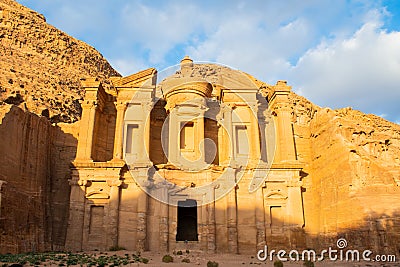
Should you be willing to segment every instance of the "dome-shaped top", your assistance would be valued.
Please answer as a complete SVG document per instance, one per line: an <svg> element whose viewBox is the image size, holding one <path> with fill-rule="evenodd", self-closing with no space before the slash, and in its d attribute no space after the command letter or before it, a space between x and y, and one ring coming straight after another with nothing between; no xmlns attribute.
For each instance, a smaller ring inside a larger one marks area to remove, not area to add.
<svg viewBox="0 0 400 267"><path fill-rule="evenodd" d="M175 91L175 93L181 92L185 88L199 91L199 93L207 97L218 97L220 88L235 89L253 89L268 85L256 79L250 75L244 72L230 68L226 66L213 63L193 63L193 60L186 56L180 61L180 68L173 74L165 78L157 85L158 91L161 95L158 97L165 97ZM208 93L210 89L212 93Z"/></svg>
<svg viewBox="0 0 400 267"><path fill-rule="evenodd" d="M203 79L199 79L198 77L185 77L181 78L173 79L167 81L164 85L164 91L166 99L173 94L182 93L194 93L204 97L211 97L211 92L212 94L213 87L210 83Z"/></svg>

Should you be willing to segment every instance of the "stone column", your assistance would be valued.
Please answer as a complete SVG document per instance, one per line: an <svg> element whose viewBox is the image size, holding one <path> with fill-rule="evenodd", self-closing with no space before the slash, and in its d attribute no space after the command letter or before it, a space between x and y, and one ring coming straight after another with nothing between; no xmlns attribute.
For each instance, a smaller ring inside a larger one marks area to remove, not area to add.
<svg viewBox="0 0 400 267"><path fill-rule="evenodd" d="M94 134L96 110L97 105L97 101L87 101L87 103L82 104L82 118L80 122L80 136L78 141L76 161L84 160L92 160L92 151Z"/></svg>
<svg viewBox="0 0 400 267"><path fill-rule="evenodd" d="M145 157L145 161L150 162L150 146L151 138L150 134L151 126L150 116L154 105L151 101L150 103L145 103L142 105L144 110L145 118L143 119L144 127L144 133L145 145L144 149L143 154L146 158Z"/></svg>
<svg viewBox="0 0 400 267"><path fill-rule="evenodd" d="M127 108L127 104L124 102L118 102L116 106L117 112L115 130L114 148L113 153L113 160L115 161L122 160L123 152L123 134L124 120L125 112Z"/></svg>
<svg viewBox="0 0 400 267"><path fill-rule="evenodd" d="M220 153L225 153L223 154L227 155L227 160L223 162L221 162L221 164L227 166L231 164L234 157L234 142L233 138L232 117L232 111L231 107L226 104L222 104L221 108L223 115L223 122L222 124L225 129L227 134L224 134L224 139L222 143L220 144L222 144L227 141L229 144L228 148L224 146L219 148ZM226 149L230 149L227 152Z"/></svg>
<svg viewBox="0 0 400 267"><path fill-rule="evenodd" d="M291 227L292 226L302 227L304 224L303 209L301 191L302 182L297 180L287 181L288 192L287 213L288 219L288 223Z"/></svg>
<svg viewBox="0 0 400 267"><path fill-rule="evenodd" d="M87 180L70 180L69 183L71 187L70 201L69 216L69 220L67 232L66 244L66 248L73 251L83 251L83 234L84 228L85 208L86 196L85 198L86 190Z"/></svg>
<svg viewBox="0 0 400 267"><path fill-rule="evenodd" d="M208 205L204 204L202 204L198 210L202 211L201 212L201 217L199 218L199 222L198 226L199 230L199 239L201 247L202 250L207 251L208 247Z"/></svg>
<svg viewBox="0 0 400 267"><path fill-rule="evenodd" d="M226 200L227 198L227 216L228 220L227 224L228 230L228 252L231 253L238 253L238 237L237 220L237 216L236 189L237 191L236 186L227 194ZM235 170L231 168L230 167L227 171L230 175L228 176L236 181L235 173Z"/></svg>
<svg viewBox="0 0 400 267"><path fill-rule="evenodd" d="M277 125L279 142L280 158L282 160L296 160L292 127L291 120L291 110L289 106L283 103L277 111Z"/></svg>
<svg viewBox="0 0 400 267"><path fill-rule="evenodd" d="M145 192L141 191L141 192L138 199L138 211L137 215L138 219L137 232L137 242L136 249L141 252L145 250L146 248L147 227L147 195Z"/></svg>
<svg viewBox="0 0 400 267"><path fill-rule="evenodd" d="M259 125L257 113L258 109L256 104L250 106L249 107L251 111L251 122L249 139L250 147L251 147L250 154L250 161L252 161L256 164L258 163L261 158L260 140Z"/></svg>
<svg viewBox="0 0 400 267"><path fill-rule="evenodd" d="M167 204L160 202L159 201L160 207L160 216L159 223L160 239L160 243L159 248L161 252L167 252L169 248L168 246L169 230L168 216L169 209Z"/></svg>
<svg viewBox="0 0 400 267"><path fill-rule="evenodd" d="M146 247L147 229L147 195L145 191L144 192L144 188L140 187L138 196L137 205L137 237L136 250L139 251L145 251ZM146 184L143 182L148 180L147 174L148 170L148 168L139 168L137 174L138 174L137 179L142 180L141 185Z"/></svg>
<svg viewBox="0 0 400 267"><path fill-rule="evenodd" d="M197 135L197 140L195 140L194 148L197 152L196 156L196 160L199 159L199 162L204 163L205 161L205 153L204 138L205 132L204 134L205 129L204 124L204 113L203 113L199 115L200 116L196 119L197 123L197 132L196 137Z"/></svg>
<svg viewBox="0 0 400 267"><path fill-rule="evenodd" d="M123 181L117 180L108 180L107 183L109 187L110 185L110 193L109 206L108 208L109 212L108 217L109 217L108 221L108 225L106 226L108 229L106 244L107 244L107 248L115 246L119 245L118 244L118 235L119 217L119 213L120 187Z"/></svg>
<svg viewBox="0 0 400 267"><path fill-rule="evenodd" d="M176 110L177 109L172 109L170 110L169 121L169 133L168 140L169 138L168 153L168 160L172 162L170 163L177 164L178 162L178 157L179 153L178 148L179 150L179 139L178 141L179 135L180 125L178 125L179 122L177 117Z"/></svg>
<svg viewBox="0 0 400 267"><path fill-rule="evenodd" d="M273 86L268 98L269 98L270 108L275 115L276 127L276 135L279 140L277 143L277 161L291 161L296 160L291 118L291 104L288 96L292 87L286 85L286 81L278 81L276 85Z"/></svg>
<svg viewBox="0 0 400 267"><path fill-rule="evenodd" d="M255 220L257 233L256 240L256 247L257 251L261 249L263 249L266 244L265 224L264 209L264 204L262 188L259 188L255 193L256 214L256 216Z"/></svg>
<svg viewBox="0 0 400 267"><path fill-rule="evenodd" d="M211 203L207 205L208 209L208 226L207 245L207 251L210 253L215 253L216 251L216 227L215 210L215 206L216 194L215 190L219 188L219 185L216 185L213 189L213 197L214 201Z"/></svg>

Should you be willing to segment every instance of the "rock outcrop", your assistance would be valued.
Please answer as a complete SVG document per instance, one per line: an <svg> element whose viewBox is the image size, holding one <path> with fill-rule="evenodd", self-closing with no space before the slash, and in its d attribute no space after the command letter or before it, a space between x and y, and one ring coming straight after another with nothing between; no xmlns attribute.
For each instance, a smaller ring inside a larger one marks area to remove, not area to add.
<svg viewBox="0 0 400 267"><path fill-rule="evenodd" d="M75 158L78 132L81 109L80 102L84 94L80 87L80 78L95 76L101 79L119 75L102 56L92 47L68 35L48 24L43 16L13 1L7 0L0 0L0 155L0 253L42 250L62 250L64 246L67 224L70 188L68 182L70 175L70 163Z"/></svg>
<svg viewBox="0 0 400 267"><path fill-rule="evenodd" d="M68 181L70 174L70 162L75 158L79 126L79 122L71 124L59 123L55 126L50 123L48 119L23 110L14 105L7 104L0 107L0 149L1 153L0 164L0 253L31 251L62 250L64 246L67 224L70 191Z"/></svg>
<svg viewBox="0 0 400 267"><path fill-rule="evenodd" d="M81 111L80 102L84 96L80 86L80 78L91 76L102 78L119 75L103 57L99 52L85 43L74 38L46 23L44 16L13 1L7 0L0 0L0 93L0 102L17 105L33 113L49 118L51 122L73 122L79 120Z"/></svg>
<svg viewBox="0 0 400 267"><path fill-rule="evenodd" d="M63 249L66 235L70 189L68 182L70 175L69 163L75 158L81 109L80 103L84 93L80 87L79 78L93 76L105 80L110 76L120 76L95 49L47 24L43 16L10 0L0 0L0 102L0 252L17 252L39 250ZM368 115L350 108L335 110L320 107L291 92L293 132L297 159L304 164L302 185L303 193L306 241L309 248L326 248L333 245L338 237L345 237L357 248L374 249L374 252L400 251L400 241L400 126L373 115ZM194 66L193 74L217 83L222 77L229 78L229 69L211 64ZM268 85L244 73L261 89L268 91Z"/></svg>

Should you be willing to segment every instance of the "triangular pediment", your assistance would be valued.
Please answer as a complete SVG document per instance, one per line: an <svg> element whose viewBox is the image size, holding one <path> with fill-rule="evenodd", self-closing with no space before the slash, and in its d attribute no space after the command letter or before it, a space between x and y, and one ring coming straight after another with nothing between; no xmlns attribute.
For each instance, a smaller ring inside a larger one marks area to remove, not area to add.
<svg viewBox="0 0 400 267"><path fill-rule="evenodd" d="M248 76L239 72L240 73L235 73L235 76L227 75L222 74L220 77L219 81L224 88L233 89L258 89L257 85L254 82L248 78Z"/></svg>
<svg viewBox="0 0 400 267"><path fill-rule="evenodd" d="M113 86L117 88L120 87L134 87L136 88L141 87L146 84L150 85L154 85L155 83L155 78L157 71L155 68L150 68L145 70L144 70L128 76L124 77L111 77L111 81Z"/></svg>

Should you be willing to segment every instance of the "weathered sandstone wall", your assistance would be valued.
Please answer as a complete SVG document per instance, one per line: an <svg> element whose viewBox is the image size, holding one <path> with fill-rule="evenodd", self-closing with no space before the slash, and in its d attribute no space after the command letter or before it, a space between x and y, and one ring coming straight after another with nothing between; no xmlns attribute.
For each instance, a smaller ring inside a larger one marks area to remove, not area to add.
<svg viewBox="0 0 400 267"><path fill-rule="evenodd" d="M68 179L70 171L68 166L75 156L77 141L77 124L53 126L47 119L22 110L15 106L3 104L1 112L0 134L1 138L0 147L1 154L0 161L0 179L2 183L0 201L1 205L0 224L0 253L60 249L64 247L69 198L69 189Z"/></svg>
<svg viewBox="0 0 400 267"><path fill-rule="evenodd" d="M294 109L294 131L298 158L305 163L303 184L304 190L303 197L306 222L305 227L309 247L322 249L336 244L336 240L340 237L344 237L353 248L372 249L376 252L399 252L400 231L399 206L400 196L400 126L373 115L367 115L361 112L347 108L338 110L322 109L299 97L293 95Z"/></svg>

